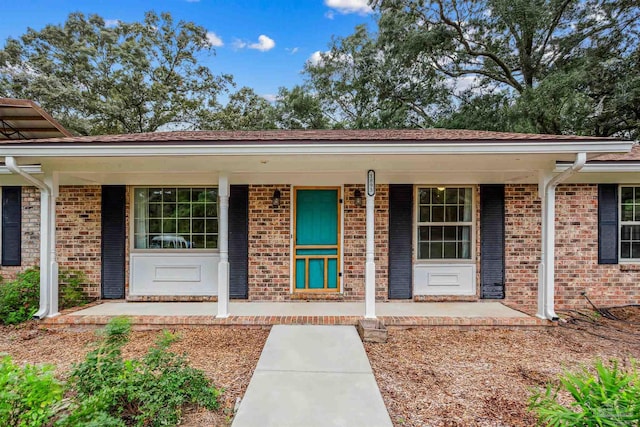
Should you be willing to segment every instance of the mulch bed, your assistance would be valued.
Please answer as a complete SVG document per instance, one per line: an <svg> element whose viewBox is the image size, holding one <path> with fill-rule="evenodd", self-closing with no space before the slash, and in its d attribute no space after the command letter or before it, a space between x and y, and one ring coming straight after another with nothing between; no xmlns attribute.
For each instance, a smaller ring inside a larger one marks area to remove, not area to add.
<svg viewBox="0 0 640 427"><path fill-rule="evenodd" d="M554 381L563 371L591 365L597 358L606 361L615 358L628 365L630 358L640 359L640 324L634 323L640 314L640 307L627 307L613 310L619 320L614 320L589 312L572 312L563 314L564 321L557 327L533 329L488 329L460 330L440 328L391 329L387 344L365 344L374 373L393 422L395 426L529 426L537 424L535 417L527 411L527 402L533 390Z"/></svg>
<svg viewBox="0 0 640 427"><path fill-rule="evenodd" d="M170 348L177 353L187 353L191 366L203 370L216 386L224 389L220 408L217 412L189 410L185 413L183 425L192 426L228 426L237 399L243 396L254 370L269 332L268 328L248 328L210 327L168 328L171 332L178 332L182 338ZM44 330L39 328L37 322L29 322L19 327L10 327L0 326L0 353L9 353L16 362L35 364L47 363L56 365L56 373L61 379L65 378L73 364L81 361L96 339L95 331L74 328ZM123 348L123 357L128 358L140 357L153 345L159 334L158 330L134 331L131 334L130 342Z"/></svg>

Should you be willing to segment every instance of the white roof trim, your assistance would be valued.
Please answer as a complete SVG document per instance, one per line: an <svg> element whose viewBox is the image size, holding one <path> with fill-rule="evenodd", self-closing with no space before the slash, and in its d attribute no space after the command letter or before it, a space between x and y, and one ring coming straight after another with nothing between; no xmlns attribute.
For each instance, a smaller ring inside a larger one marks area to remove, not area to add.
<svg viewBox="0 0 640 427"><path fill-rule="evenodd" d="M4 156L39 157L103 157L156 156L245 155L394 155L440 154L444 155L505 154L565 154L581 152L590 153L625 153L630 151L633 145L632 141L605 141L595 140L571 142L567 141L551 142L532 141L504 142L470 142L406 143L342 143L278 144L268 143L215 145L197 144L188 145L180 144L137 145L120 143L100 144L85 144L77 143L52 146L29 144L0 147Z"/></svg>
<svg viewBox="0 0 640 427"><path fill-rule="evenodd" d="M640 172L640 162L630 162L616 161L618 162L587 163L580 172L583 173L605 173L610 172L614 173L627 172ZM572 164L557 163L554 172L562 172L570 167Z"/></svg>
<svg viewBox="0 0 640 427"><path fill-rule="evenodd" d="M43 172L41 168L41 165L27 165L23 166L20 166L20 168L29 174L42 174ZM8 167L4 165L0 165L0 175L10 175L14 173L10 171Z"/></svg>

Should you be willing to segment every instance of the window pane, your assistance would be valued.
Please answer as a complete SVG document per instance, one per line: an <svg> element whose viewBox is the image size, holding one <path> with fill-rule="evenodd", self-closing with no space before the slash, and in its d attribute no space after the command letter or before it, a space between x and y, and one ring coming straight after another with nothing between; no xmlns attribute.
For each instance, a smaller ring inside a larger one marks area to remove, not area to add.
<svg viewBox="0 0 640 427"><path fill-rule="evenodd" d="M456 228L458 227L454 227L448 226L450 227L443 227L444 229L444 240L447 241L455 241L457 237L456 236Z"/></svg>
<svg viewBox="0 0 640 427"><path fill-rule="evenodd" d="M454 206L447 206L445 209L445 222L457 222L458 220L457 214L458 212L458 208Z"/></svg>
<svg viewBox="0 0 640 427"><path fill-rule="evenodd" d="M190 232L191 226L190 222L191 223L190 219L179 219L178 222L178 230L177 232L183 234L181 233L189 234Z"/></svg>
<svg viewBox="0 0 640 427"><path fill-rule="evenodd" d="M217 190L213 189L207 189L205 195L205 200L208 202L217 202Z"/></svg>
<svg viewBox="0 0 640 427"><path fill-rule="evenodd" d="M171 218L176 216L177 206L178 205L172 204L164 204L163 206L162 213L164 218L168 218L167 217Z"/></svg>
<svg viewBox="0 0 640 427"><path fill-rule="evenodd" d="M163 231L162 229L163 234L172 233L176 233L176 220L174 219L166 219L164 220L163 221Z"/></svg>
<svg viewBox="0 0 640 427"><path fill-rule="evenodd" d="M462 227L458 227L458 236L459 240L461 240L465 242L470 242L471 240L471 227L469 226L460 226Z"/></svg>
<svg viewBox="0 0 640 427"><path fill-rule="evenodd" d="M622 242L621 245L621 258L627 259L631 257L631 243L629 242Z"/></svg>
<svg viewBox="0 0 640 427"><path fill-rule="evenodd" d="M193 235L192 238L192 242L193 248L200 249L205 248L205 240L204 235Z"/></svg>
<svg viewBox="0 0 640 427"><path fill-rule="evenodd" d="M456 188L447 188L445 191L445 198L446 204L458 204L458 189Z"/></svg>
<svg viewBox="0 0 640 427"><path fill-rule="evenodd" d="M206 233L217 233L218 231L218 220L216 219L207 219L206 222Z"/></svg>
<svg viewBox="0 0 640 427"><path fill-rule="evenodd" d="M470 207L471 207L472 203L472 189L470 188L465 188L464 191L464 204Z"/></svg>
<svg viewBox="0 0 640 427"><path fill-rule="evenodd" d="M431 221L434 222L444 222L444 207L442 206L433 206L432 211L432 217Z"/></svg>
<svg viewBox="0 0 640 427"><path fill-rule="evenodd" d="M218 236L216 235L206 235L205 238L205 244L207 249L215 249L217 248L217 244Z"/></svg>
<svg viewBox="0 0 640 427"><path fill-rule="evenodd" d="M204 233L205 229L204 228L204 224L205 220L203 219L193 219L192 222L192 232L195 233Z"/></svg>
<svg viewBox="0 0 640 427"><path fill-rule="evenodd" d="M179 189L178 190L178 202L190 202L191 198L191 189L185 188L181 188Z"/></svg>
<svg viewBox="0 0 640 427"><path fill-rule="evenodd" d="M205 216L205 205L202 203L196 203L192 205L192 217L197 218L204 218Z"/></svg>
<svg viewBox="0 0 640 427"><path fill-rule="evenodd" d="M205 198L205 190L201 188L195 188L193 189L192 190L192 199L191 197L192 202L204 202Z"/></svg>
<svg viewBox="0 0 640 427"><path fill-rule="evenodd" d="M217 204L208 203L205 210L206 212L206 217L210 218L214 218L217 217Z"/></svg>
<svg viewBox="0 0 640 427"><path fill-rule="evenodd" d="M158 188L151 188L147 191L149 191L149 202L162 202L162 189Z"/></svg>
<svg viewBox="0 0 640 427"><path fill-rule="evenodd" d="M633 203L634 199L634 191L633 187L622 187L621 190L621 203Z"/></svg>
<svg viewBox="0 0 640 427"><path fill-rule="evenodd" d="M640 259L640 242L635 242L631 244L631 257L635 259Z"/></svg>
<svg viewBox="0 0 640 427"><path fill-rule="evenodd" d="M420 215L419 222L429 222L431 221L430 212L430 207L428 206L420 206Z"/></svg>
<svg viewBox="0 0 640 427"><path fill-rule="evenodd" d="M167 188L166 187L163 191L163 202L166 203L171 203L176 201L177 189Z"/></svg>
<svg viewBox="0 0 640 427"><path fill-rule="evenodd" d="M431 203L434 204L444 204L444 190L442 190L435 188L437 189L431 189Z"/></svg>
<svg viewBox="0 0 640 427"><path fill-rule="evenodd" d="M431 194L430 189L420 189L419 192L419 203L422 204L429 204L431 199Z"/></svg>
<svg viewBox="0 0 640 427"><path fill-rule="evenodd" d="M430 228L431 230L431 240L442 240L443 238L443 227L438 226L435 226L431 227L424 227L426 228Z"/></svg>
<svg viewBox="0 0 640 427"><path fill-rule="evenodd" d="M455 242L445 242L444 245L444 258L453 259L457 258L456 257L456 253L457 245Z"/></svg>
<svg viewBox="0 0 640 427"><path fill-rule="evenodd" d="M162 204L156 203L151 203L153 204L149 204L148 209L150 218L161 218L162 216Z"/></svg>
<svg viewBox="0 0 640 427"><path fill-rule="evenodd" d="M428 259L429 257L429 243L424 242L426 243L420 243L418 249L418 258L421 259Z"/></svg>
<svg viewBox="0 0 640 427"><path fill-rule="evenodd" d="M434 242L430 243L430 254L429 258L432 259L441 259L443 258L442 247L442 243L440 242Z"/></svg>
<svg viewBox="0 0 640 427"><path fill-rule="evenodd" d="M459 243L458 244L458 258L463 259L469 259L471 258L470 253L471 253L470 248L470 243L468 242L461 242Z"/></svg>
<svg viewBox="0 0 640 427"><path fill-rule="evenodd" d="M160 234L162 230L161 231L161 226L162 220L158 219L151 219L153 220L149 220L149 222L148 233L153 234Z"/></svg>
<svg viewBox="0 0 640 427"><path fill-rule="evenodd" d="M624 204L626 205L622 205L622 209L621 216L622 221L632 221L633 219L633 205L631 204Z"/></svg>
<svg viewBox="0 0 640 427"><path fill-rule="evenodd" d="M635 221L640 221L640 205L635 205L634 211Z"/></svg>

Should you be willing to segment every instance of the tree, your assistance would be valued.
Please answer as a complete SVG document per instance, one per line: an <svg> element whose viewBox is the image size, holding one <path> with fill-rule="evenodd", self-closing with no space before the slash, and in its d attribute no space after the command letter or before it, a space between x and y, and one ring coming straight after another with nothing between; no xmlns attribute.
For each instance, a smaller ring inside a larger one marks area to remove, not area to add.
<svg viewBox="0 0 640 427"><path fill-rule="evenodd" d="M191 22L175 22L169 13L147 12L143 22L126 23L121 22L109 27L101 16L93 15L86 17L80 13L72 13L63 25L48 25L40 31L30 29L18 39L9 38L0 53L0 96L33 99L54 116L67 128L79 134L146 132L175 127L186 128L198 128L204 111L217 106L216 96L233 81L229 75L216 76L202 62L205 57L215 53L207 40L205 29Z"/></svg>
<svg viewBox="0 0 640 427"><path fill-rule="evenodd" d="M427 61L441 74L452 80L474 77L476 81L475 94L481 97L501 92L511 109L512 126L519 127L523 119L529 121L534 131L549 133L578 133L603 136L637 134L637 115L631 107L634 98L623 94L622 87L637 94L637 70L632 67L634 54L637 50L640 24L640 5L632 0L379 0L375 3L379 13L380 40L396 40L392 54L409 62L417 60ZM459 104L468 111L470 97ZM610 120L614 116L625 117L621 120ZM492 102L482 102L487 108Z"/></svg>
<svg viewBox="0 0 640 427"><path fill-rule="evenodd" d="M244 87L231 95L228 102L225 107L211 114L209 119L203 121L203 128L218 130L257 130L276 129L276 115L274 107L264 98L255 93L253 89Z"/></svg>
<svg viewBox="0 0 640 427"><path fill-rule="evenodd" d="M325 115L331 119L335 126L351 128L391 128L424 127L431 125L434 107L442 101L442 82L426 62L419 59L409 62L388 53L391 43L382 43L375 34L371 34L363 25L357 27L352 35L344 38L336 38L332 41L329 52L321 53L317 63L308 62L305 68L309 90L317 97Z"/></svg>
<svg viewBox="0 0 640 427"><path fill-rule="evenodd" d="M330 127L330 123L329 118L324 115L320 99L309 91L304 86L296 85L292 89L280 88L276 101L275 106L279 127L285 129L325 129Z"/></svg>

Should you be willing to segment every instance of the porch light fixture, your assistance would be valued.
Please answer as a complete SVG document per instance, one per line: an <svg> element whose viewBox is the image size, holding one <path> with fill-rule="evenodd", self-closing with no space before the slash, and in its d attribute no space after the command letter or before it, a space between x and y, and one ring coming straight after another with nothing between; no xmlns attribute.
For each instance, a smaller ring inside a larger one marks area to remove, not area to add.
<svg viewBox="0 0 640 427"><path fill-rule="evenodd" d="M362 205L362 194L360 190L358 189L357 188L354 192L353 197L354 195L354 203L356 207L361 207Z"/></svg>
<svg viewBox="0 0 640 427"><path fill-rule="evenodd" d="M281 192L277 189L275 189L272 198L272 206L274 209L279 207L280 206L281 198Z"/></svg>

